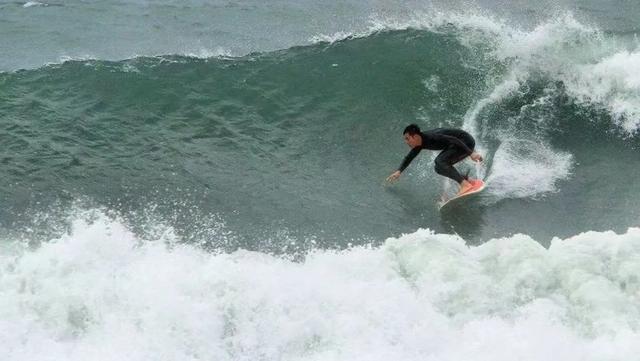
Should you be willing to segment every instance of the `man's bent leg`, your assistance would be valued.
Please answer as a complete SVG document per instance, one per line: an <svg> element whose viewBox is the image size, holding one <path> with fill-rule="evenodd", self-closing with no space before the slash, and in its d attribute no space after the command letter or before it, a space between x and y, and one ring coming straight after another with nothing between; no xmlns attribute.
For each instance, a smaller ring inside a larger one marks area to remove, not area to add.
<svg viewBox="0 0 640 361"><path fill-rule="evenodd" d="M456 147L452 147L444 150L435 158L435 171L439 174L454 180L460 185L460 189L458 195L467 192L472 186L472 184L466 180L466 177L462 176L453 165L454 164L462 160L468 156L465 151Z"/></svg>
<svg viewBox="0 0 640 361"><path fill-rule="evenodd" d="M461 160L461 155L465 155L463 151L458 149L454 147L451 147L442 151L435 159L435 171L439 174L454 180L455 181L460 184L466 179L457 171L453 165Z"/></svg>

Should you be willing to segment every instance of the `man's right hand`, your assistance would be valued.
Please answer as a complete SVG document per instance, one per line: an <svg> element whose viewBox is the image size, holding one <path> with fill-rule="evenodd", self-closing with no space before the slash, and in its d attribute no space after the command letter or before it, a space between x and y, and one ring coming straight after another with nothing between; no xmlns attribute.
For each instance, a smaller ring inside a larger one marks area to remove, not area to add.
<svg viewBox="0 0 640 361"><path fill-rule="evenodd" d="M470 158L474 161L479 162L483 161L483 157L478 153L477 152L473 152L470 156Z"/></svg>
<svg viewBox="0 0 640 361"><path fill-rule="evenodd" d="M401 173L399 170L393 173L388 177L386 178L386 182L388 183L392 183L396 181L400 177Z"/></svg>

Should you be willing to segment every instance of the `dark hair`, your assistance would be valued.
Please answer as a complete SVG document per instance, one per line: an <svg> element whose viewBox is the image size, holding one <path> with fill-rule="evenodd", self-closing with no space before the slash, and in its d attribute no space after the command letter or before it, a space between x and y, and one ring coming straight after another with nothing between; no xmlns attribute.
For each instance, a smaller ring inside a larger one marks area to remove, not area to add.
<svg viewBox="0 0 640 361"><path fill-rule="evenodd" d="M410 124L404 129L403 134L403 135L409 133L409 135L414 136L412 135L420 134L421 132L420 128L415 124Z"/></svg>

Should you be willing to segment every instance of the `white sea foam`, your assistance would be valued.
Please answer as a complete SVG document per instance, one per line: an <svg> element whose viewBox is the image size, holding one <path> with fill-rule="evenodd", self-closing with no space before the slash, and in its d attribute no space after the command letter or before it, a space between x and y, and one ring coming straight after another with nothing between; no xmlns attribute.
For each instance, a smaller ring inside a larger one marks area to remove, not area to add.
<svg viewBox="0 0 640 361"><path fill-rule="evenodd" d="M496 87L488 98L478 101L476 108L483 106L492 101L496 93L503 94L502 89L507 82L512 89L530 79L531 75L547 77L551 81L562 81L568 94L583 104L607 110L615 123L631 134L637 132L640 122L640 79L634 71L640 64L640 53L636 50L628 50L635 47L620 40L606 36L596 28L579 22L570 14L565 14L554 19L544 22L529 31L497 23L491 18L485 19L485 23L476 20L477 28L486 33L487 37L495 37L492 54L498 60L510 63L510 69L506 78L496 83ZM470 114L473 119L479 113L475 108ZM465 39L469 35L463 32L459 35ZM470 22L465 22L458 26L468 26Z"/></svg>
<svg viewBox="0 0 640 361"><path fill-rule="evenodd" d="M331 34L321 34L313 36L308 40L313 43L325 42L332 43L346 39L350 37L354 36L354 34L349 32L346 32L341 31Z"/></svg>
<svg viewBox="0 0 640 361"><path fill-rule="evenodd" d="M526 139L511 138L503 140L499 147L493 155L492 159L491 174L487 177L488 192L495 201L507 198L535 198L557 190L557 182L568 177L571 173L573 156L568 153L555 150L542 142Z"/></svg>
<svg viewBox="0 0 640 361"><path fill-rule="evenodd" d="M579 65L573 73L565 75L563 79L568 86L569 93L583 103L595 103L604 105L612 115L615 121L629 133L636 133L640 126L640 74L637 70L640 66L640 51L631 52L624 50L606 57L593 64Z"/></svg>
<svg viewBox="0 0 640 361"><path fill-rule="evenodd" d="M205 59L207 58L234 57L234 54L229 50L222 47L217 47L212 49L204 48L200 48L195 51L184 51L181 55L189 56L190 57L201 58Z"/></svg>
<svg viewBox="0 0 640 361"><path fill-rule="evenodd" d="M343 251L315 250L301 263L257 252L237 251L230 254L214 254L172 241L142 241L119 222L98 214L92 222L77 219L70 233L32 250L6 244L0 256L0 347L7 360L389 360L591 360L632 360L640 351L640 229L630 229L624 234L589 232L565 240L555 239L548 250L524 234L492 240L478 247L467 247L462 239L424 230L388 240L381 247L358 247Z"/></svg>
<svg viewBox="0 0 640 361"><path fill-rule="evenodd" d="M49 6L45 3L43 3L35 1L30 1L23 4L24 9L25 8L26 8L38 6Z"/></svg>

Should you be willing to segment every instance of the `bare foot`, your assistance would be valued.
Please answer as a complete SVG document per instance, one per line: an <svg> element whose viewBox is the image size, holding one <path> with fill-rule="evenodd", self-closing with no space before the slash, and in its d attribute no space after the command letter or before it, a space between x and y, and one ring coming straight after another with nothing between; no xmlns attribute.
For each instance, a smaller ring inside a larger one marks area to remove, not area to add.
<svg viewBox="0 0 640 361"><path fill-rule="evenodd" d="M460 189L458 193L457 192L457 196L459 196L469 191L473 186L473 184L467 180L463 180L460 186Z"/></svg>

